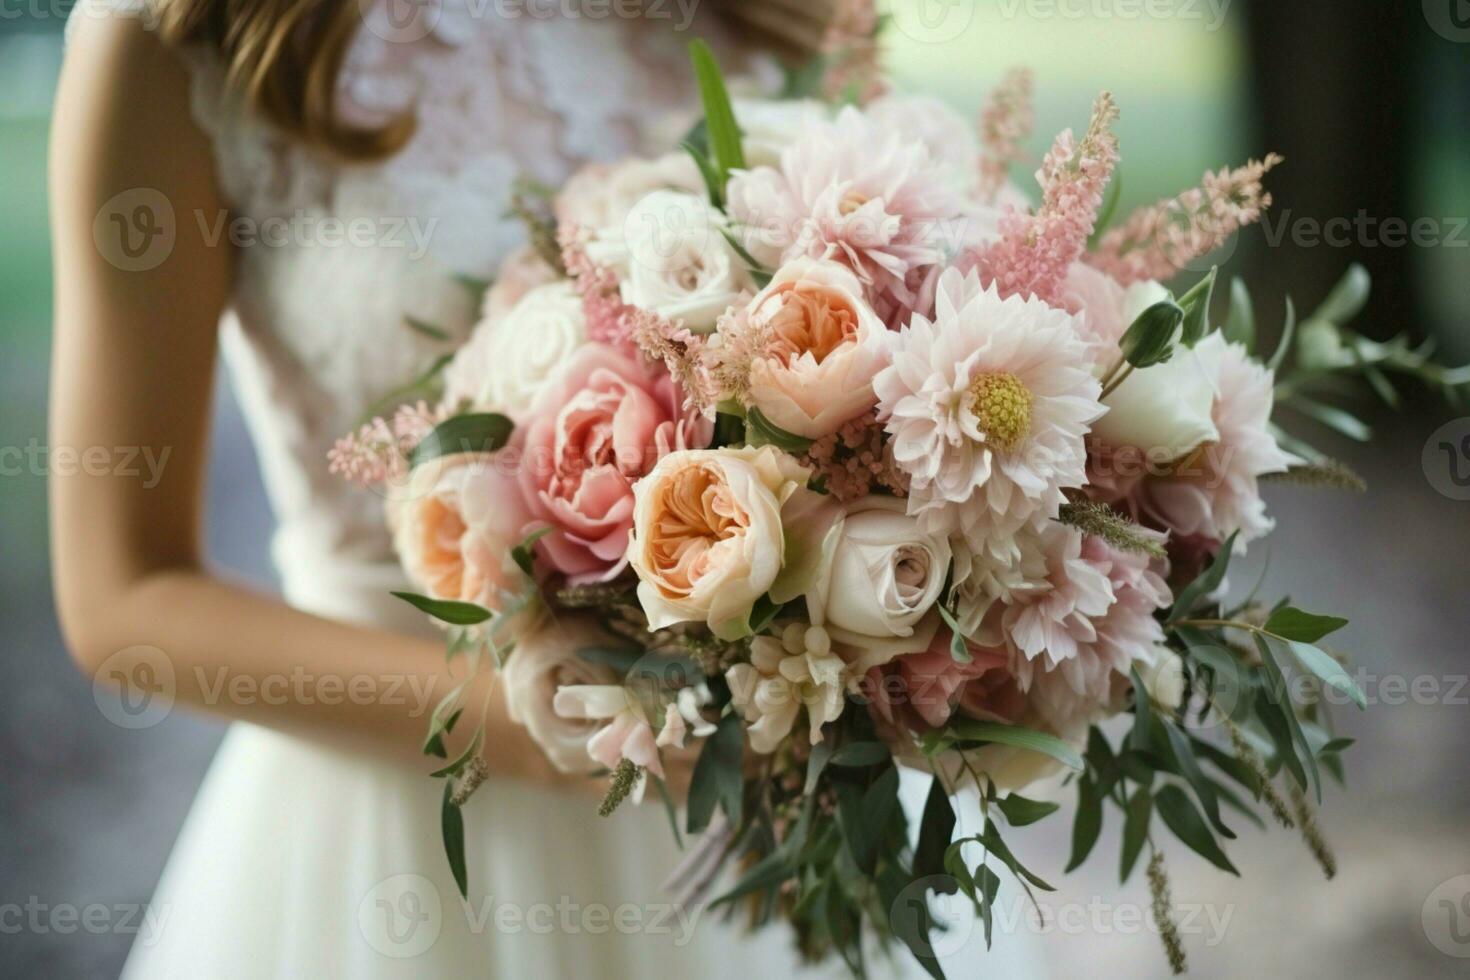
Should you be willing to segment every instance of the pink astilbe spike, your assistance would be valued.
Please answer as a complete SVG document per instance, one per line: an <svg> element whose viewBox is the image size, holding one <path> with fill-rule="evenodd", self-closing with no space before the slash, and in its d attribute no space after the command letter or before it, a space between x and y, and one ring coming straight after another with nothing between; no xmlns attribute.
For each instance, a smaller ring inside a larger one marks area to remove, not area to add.
<svg viewBox="0 0 1470 980"><path fill-rule="evenodd" d="M581 230L574 226L563 226L558 233L563 265L582 299L587 322L588 340L618 346L629 345L632 341L627 315L631 309L621 299L618 279L613 271L595 262L587 255Z"/></svg>
<svg viewBox="0 0 1470 980"><path fill-rule="evenodd" d="M1120 225L1103 236L1096 251L1086 258L1089 263L1124 284L1151 279L1166 281L1178 274L1187 264L1217 249L1240 229L1257 221L1273 200L1262 184L1264 175L1284 160L1273 152L1260 161L1252 160L1242 167L1205 173L1202 184L1177 196L1137 210Z"/></svg>
<svg viewBox="0 0 1470 980"><path fill-rule="evenodd" d="M1001 296L1034 296L1054 306L1069 268L1083 254L1094 227L1105 189L1118 160L1118 143L1110 128L1118 117L1118 108L1110 93L1104 92L1097 98L1087 133L1078 144L1070 130L1060 133L1036 175L1043 192L1042 204L1033 216L1009 209L1000 221L1001 239L962 263L979 269L984 282L995 285Z"/></svg>
<svg viewBox="0 0 1470 980"><path fill-rule="evenodd" d="M887 88L881 65L881 52L877 37L879 18L874 0L837 0L821 45L826 64L822 79L822 90L825 97L833 101L849 99L863 105L883 94Z"/></svg>
<svg viewBox="0 0 1470 980"><path fill-rule="evenodd" d="M1034 110L1032 101L1033 75L1028 69L1017 68L1008 72L1000 84L988 97L980 115L979 134L982 147L980 192L988 199L992 199L1005 183L1011 166L1021 157L1021 146L1030 135L1034 125Z"/></svg>
<svg viewBox="0 0 1470 980"><path fill-rule="evenodd" d="M328 453L329 472L364 486L373 486L399 479L408 472L408 453L449 414L443 407L431 407L426 401L400 406L390 419L374 418L353 433L339 439Z"/></svg>
<svg viewBox="0 0 1470 980"><path fill-rule="evenodd" d="M708 340L684 327L682 321L671 321L647 310L630 307L624 317L631 341L644 356L656 362L662 362L684 394L686 403L690 408L707 413L712 411L720 396L718 386L712 381L708 367Z"/></svg>

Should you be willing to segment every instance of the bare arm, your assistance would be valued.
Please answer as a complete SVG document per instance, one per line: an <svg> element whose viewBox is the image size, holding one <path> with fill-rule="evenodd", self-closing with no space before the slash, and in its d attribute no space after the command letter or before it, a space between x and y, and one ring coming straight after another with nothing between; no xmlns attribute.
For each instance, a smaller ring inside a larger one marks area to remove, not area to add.
<svg viewBox="0 0 1470 980"><path fill-rule="evenodd" d="M53 563L60 620L73 655L90 676L103 664L127 675L134 646L157 647L173 667L179 702L272 727L428 762L418 752L428 720L406 691L430 691L430 707L455 684L437 644L327 621L216 579L204 567L201 554L201 505L218 319L229 293L233 258L224 242L208 245L195 214L214 216L224 205L215 184L211 146L189 119L186 73L170 52L131 19L83 22L70 44L56 105L50 173L56 288L55 341L50 423L52 447L143 447L170 454L156 486L134 476L71 474L51 478ZM557 778L522 728L509 721L499 695L488 699L486 757L496 772L541 781ZM173 227L175 240L165 259L133 258L118 247L119 220L132 231L135 246L149 228ZM299 697L281 680L306 672L318 690L380 692L370 697ZM220 678L238 679L287 696L232 698ZM484 698L472 696L459 730L473 730ZM157 204L161 199L173 210L172 222Z"/></svg>

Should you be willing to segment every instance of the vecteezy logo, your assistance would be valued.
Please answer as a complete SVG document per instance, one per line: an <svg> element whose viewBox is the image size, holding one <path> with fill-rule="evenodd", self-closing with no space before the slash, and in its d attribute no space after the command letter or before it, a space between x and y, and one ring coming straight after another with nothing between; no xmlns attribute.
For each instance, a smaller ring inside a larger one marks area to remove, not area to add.
<svg viewBox="0 0 1470 980"><path fill-rule="evenodd" d="M408 43L420 40L434 30L443 13L443 0L359 0L359 10L363 23L371 33L386 41Z"/></svg>
<svg viewBox="0 0 1470 980"><path fill-rule="evenodd" d="M1442 495L1457 501L1470 501L1470 416L1450 421L1433 433L1422 448L1421 465L1430 484Z"/></svg>
<svg viewBox="0 0 1470 980"><path fill-rule="evenodd" d="M1421 910L1421 923L1426 937L1435 948L1446 955L1457 958L1470 958L1470 875L1461 875L1441 883L1426 899Z"/></svg>
<svg viewBox="0 0 1470 980"><path fill-rule="evenodd" d="M1470 0L1422 0L1423 14L1430 27L1443 38L1458 43L1470 42Z"/></svg>
<svg viewBox="0 0 1470 980"><path fill-rule="evenodd" d="M437 942L442 926L442 905L439 891L430 879L416 874L401 874L382 880L365 895L358 908L359 930L372 948L383 955L395 958L413 958L426 952Z"/></svg>
<svg viewBox="0 0 1470 980"><path fill-rule="evenodd" d="M93 695L100 712L112 723L124 729L139 730L153 727L170 715L174 703L176 686L173 663L160 649L150 646L134 646L114 653L100 665L93 679Z"/></svg>
<svg viewBox="0 0 1470 980"><path fill-rule="evenodd" d="M911 882L898 893L889 911L892 931L912 950L925 956L941 960L959 952L969 941L975 922L972 901L959 893L957 880L947 875L931 875Z"/></svg>
<svg viewBox="0 0 1470 980"><path fill-rule="evenodd" d="M128 272L148 271L161 265L172 252L177 237L174 210L167 197L159 190L148 188L134 188L115 195L104 204L94 219L93 234L95 244L102 256L115 267Z"/></svg>
<svg viewBox="0 0 1470 980"><path fill-rule="evenodd" d="M955 40L969 28L975 17L976 0L892 0L885 5L893 24L901 33L921 43L938 44Z"/></svg>

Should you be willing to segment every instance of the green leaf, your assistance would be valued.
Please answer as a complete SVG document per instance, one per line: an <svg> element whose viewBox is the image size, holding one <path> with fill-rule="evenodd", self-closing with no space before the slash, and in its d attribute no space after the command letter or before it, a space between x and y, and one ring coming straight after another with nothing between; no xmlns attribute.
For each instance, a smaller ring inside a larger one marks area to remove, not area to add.
<svg viewBox="0 0 1470 980"><path fill-rule="evenodd" d="M1184 312L1173 300L1165 300L1153 305L1140 314L1127 330L1119 343L1125 360L1135 368L1146 368L1169 360L1175 340L1184 319Z"/></svg>
<svg viewBox="0 0 1470 980"><path fill-rule="evenodd" d="M1019 726L1014 726L968 719L960 719L951 722L943 734L959 742L970 742L1006 745L1048 755L1070 768L1079 771L1085 769L1082 757L1070 744L1055 736Z"/></svg>
<svg viewBox="0 0 1470 980"><path fill-rule="evenodd" d="M687 809L686 828L691 835L707 829L717 803L724 809L732 824L741 825L743 794L742 760L744 743L743 723L738 715L730 714L721 719L715 731L707 740L692 773Z"/></svg>
<svg viewBox="0 0 1470 980"><path fill-rule="evenodd" d="M916 878L941 875L945 872L944 860L945 854L952 841L956 820L956 815L951 800L942 780L936 777L932 781L921 819L919 836L913 859L913 871ZM945 893L953 893L952 888Z"/></svg>
<svg viewBox="0 0 1470 980"><path fill-rule="evenodd" d="M1194 805L1178 786L1170 785L1160 789L1155 798L1156 806L1166 826L1186 845L1221 869L1238 876L1239 872L1221 849Z"/></svg>
<svg viewBox="0 0 1470 980"><path fill-rule="evenodd" d="M442 622L457 626L474 626L485 622L493 618L493 613L476 604L449 600L438 600L412 593L393 591L392 595L409 603L430 616Z"/></svg>
<svg viewBox="0 0 1470 980"><path fill-rule="evenodd" d="M1135 719L1128 740L1128 746L1133 752L1146 753L1151 751L1153 739L1153 705L1145 683L1136 667L1131 667L1130 673L1134 694Z"/></svg>
<svg viewBox="0 0 1470 980"><path fill-rule="evenodd" d="M508 417L494 413L480 413L454 416L441 423L418 443L409 454L410 465L416 467L435 459L460 453L491 453L503 447L509 441L514 425Z"/></svg>
<svg viewBox="0 0 1470 980"><path fill-rule="evenodd" d="M1200 600L1215 591L1223 581L1230 562L1237 533L1229 537L1215 556L1209 567L1179 593L1169 616L1169 622L1175 622L1186 617Z"/></svg>
<svg viewBox="0 0 1470 980"><path fill-rule="evenodd" d="M1264 627L1265 631L1290 641L1305 643L1313 643L1349 624L1348 620L1338 617L1312 614L1290 606L1286 606L1274 611L1268 619Z"/></svg>
<svg viewBox="0 0 1470 980"><path fill-rule="evenodd" d="M534 578L534 545L552 531L554 527L548 526L537 529L530 534L518 545L512 549L511 556L521 570L529 577Z"/></svg>
<svg viewBox="0 0 1470 980"><path fill-rule="evenodd" d="M773 277L773 273L754 258L741 241L727 228L721 228L721 233L739 257L746 263L753 280L758 288L764 289L769 284Z"/></svg>
<svg viewBox="0 0 1470 980"><path fill-rule="evenodd" d="M1289 745L1293 747L1291 754L1298 762L1294 765L1287 759L1288 767L1292 769L1303 789L1308 788L1308 779L1316 794L1319 803L1321 798L1321 782L1312 748L1306 737L1296 713L1284 672L1276 656L1273 644L1267 637L1257 634L1254 638L1261 655L1269 699L1280 709L1280 718L1289 736Z"/></svg>
<svg viewBox="0 0 1470 980"><path fill-rule="evenodd" d="M1351 698L1360 709L1367 709L1366 695L1344 666L1327 653L1311 644L1287 640L1287 645L1296 659L1301 665L1328 685Z"/></svg>
<svg viewBox="0 0 1470 980"><path fill-rule="evenodd" d="M1251 298L1248 287L1242 279L1235 277L1231 283L1231 294L1230 311L1223 330L1226 341L1242 344L1249 351L1254 350L1256 335L1255 317Z"/></svg>
<svg viewBox="0 0 1470 980"><path fill-rule="evenodd" d="M1291 349L1297 327L1297 315L1292 299L1288 296L1285 301L1285 318L1281 337L1276 350L1266 365L1273 374L1280 369Z"/></svg>
<svg viewBox="0 0 1470 980"><path fill-rule="evenodd" d="M411 316L405 315L404 320L405 324L416 332L436 341L443 342L450 340L450 334L443 329Z"/></svg>
<svg viewBox="0 0 1470 980"><path fill-rule="evenodd" d="M1037 822L1055 812L1061 807L1058 803L1032 800L1016 794L1012 793L997 801L997 805L1010 824L1015 827L1023 827Z"/></svg>
<svg viewBox="0 0 1470 980"><path fill-rule="evenodd" d="M733 888L710 903L710 908L721 906L758 891L778 886L793 876L794 870L786 854L779 849L769 853L752 867Z"/></svg>
<svg viewBox="0 0 1470 980"><path fill-rule="evenodd" d="M464 768L479 752L483 744L483 728L475 736L467 748L453 761L431 773L431 778L444 778L458 775ZM439 745L442 749L442 740Z"/></svg>
<svg viewBox="0 0 1470 980"><path fill-rule="evenodd" d="M1327 297L1312 315L1312 319L1321 319L1340 326L1355 318L1365 306L1371 292L1371 276L1361 264L1352 263Z"/></svg>
<svg viewBox="0 0 1470 980"><path fill-rule="evenodd" d="M1126 884L1147 839L1152 813L1153 800L1150 790L1145 787L1138 787L1127 804L1120 863L1120 881Z"/></svg>
<svg viewBox="0 0 1470 980"><path fill-rule="evenodd" d="M1002 838L995 822L990 821L976 839L987 851L1001 859L1012 873L1025 882L1045 891L1055 891L1054 887L1022 865Z"/></svg>
<svg viewBox="0 0 1470 980"><path fill-rule="evenodd" d="M720 68L710 47L703 40L694 40L689 49L703 105L710 149L721 178L721 191L732 170L746 168L740 133Z"/></svg>
<svg viewBox="0 0 1470 980"><path fill-rule="evenodd" d="M724 205L723 196L724 183L720 175L704 152L688 141L681 143L681 147L693 158L705 184L710 202L715 208L722 209Z"/></svg>
<svg viewBox="0 0 1470 980"><path fill-rule="evenodd" d="M765 417L758 408L752 407L748 409L746 418L750 443L755 446L772 445L789 453L803 453L810 449L813 441L785 431Z"/></svg>
<svg viewBox="0 0 1470 980"><path fill-rule="evenodd" d="M1287 404L1292 408L1346 437L1359 442L1369 442L1372 437L1372 428L1347 411L1300 396L1295 396Z"/></svg>
<svg viewBox="0 0 1470 980"><path fill-rule="evenodd" d="M950 649L952 659L957 663L964 665L973 663L973 656L970 652L962 629L955 616L941 603L935 604L942 619L952 634Z"/></svg>
<svg viewBox="0 0 1470 980"><path fill-rule="evenodd" d="M1180 773L1194 790L1210 823L1218 833L1229 839L1234 839L1236 835L1224 824L1220 814L1219 803L1213 785L1198 764L1188 737L1179 727L1171 722L1163 721L1162 725L1166 734L1171 752Z"/></svg>
<svg viewBox="0 0 1470 980"><path fill-rule="evenodd" d="M1099 838L1103 819L1102 803L1103 798L1090 778L1085 777L1078 782L1079 795L1078 806L1072 831L1070 859L1064 873L1070 873L1083 864Z"/></svg>
<svg viewBox="0 0 1470 980"><path fill-rule="evenodd" d="M683 840L679 825L676 805L663 779L649 772L644 775L653 783L663 803L677 847L682 851L684 847Z"/></svg>
<svg viewBox="0 0 1470 980"><path fill-rule="evenodd" d="M886 745L880 742L868 741L850 742L838 748L831 758L831 764L839 767L862 768L888 761L891 757L890 751Z"/></svg>
<svg viewBox="0 0 1470 980"><path fill-rule="evenodd" d="M1218 266L1211 268L1209 273L1179 299L1179 305L1184 311L1181 340L1184 345L1191 348L1209 332L1209 314L1218 275Z"/></svg>
<svg viewBox="0 0 1470 980"><path fill-rule="evenodd" d="M463 816L459 808L452 804L453 784L446 781L441 808L441 829L445 853L452 874L462 897L468 898L468 885Z"/></svg>

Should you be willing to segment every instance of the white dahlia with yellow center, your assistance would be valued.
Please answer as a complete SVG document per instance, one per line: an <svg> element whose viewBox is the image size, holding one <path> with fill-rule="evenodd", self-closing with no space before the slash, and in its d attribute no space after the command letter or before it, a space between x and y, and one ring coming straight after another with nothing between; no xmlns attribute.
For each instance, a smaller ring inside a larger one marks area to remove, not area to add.
<svg viewBox="0 0 1470 980"><path fill-rule="evenodd" d="M939 280L934 320L916 315L894 340L893 363L874 378L880 416L891 438L895 461L910 477L909 513L919 517L927 530L943 530L962 539L972 552L1011 557L1013 536L1030 521L1057 516L1066 490L1085 484L1085 438L1091 424L1105 412L1086 348L1072 315L1036 299L1001 298L994 288L984 289L974 271L966 276L951 268Z"/></svg>

